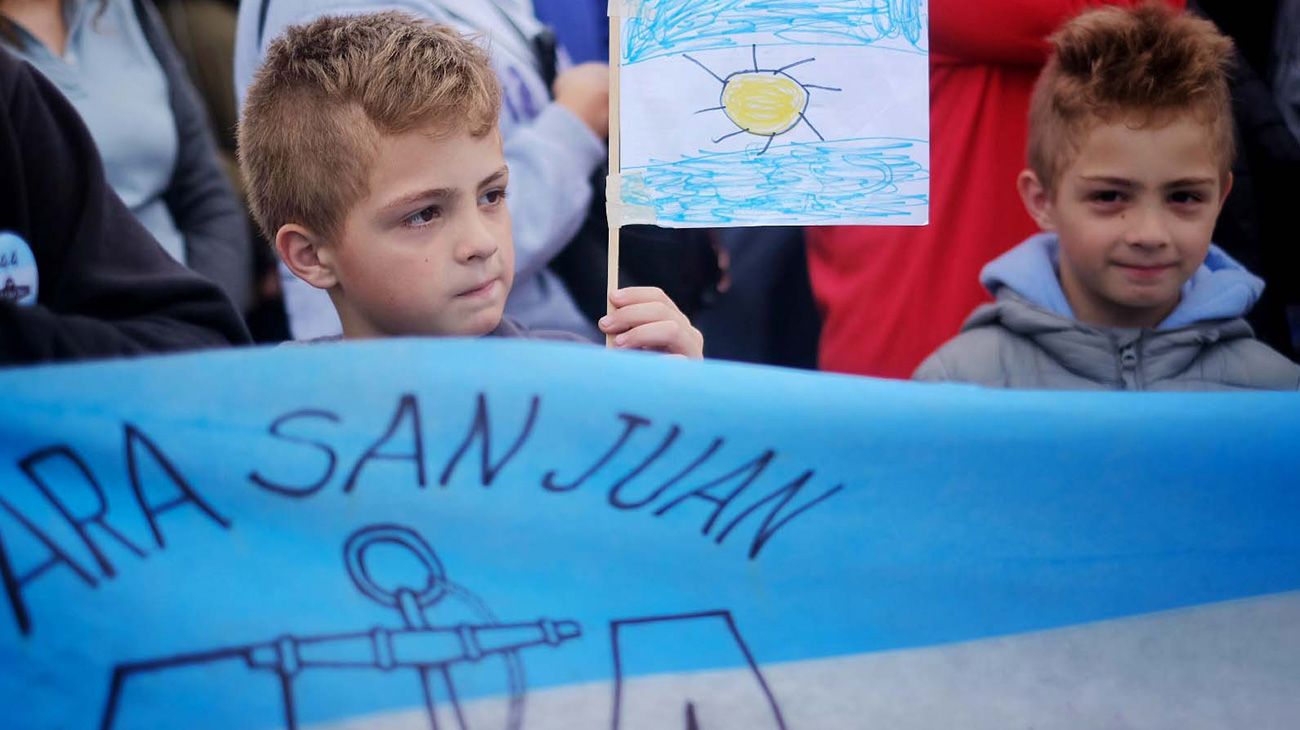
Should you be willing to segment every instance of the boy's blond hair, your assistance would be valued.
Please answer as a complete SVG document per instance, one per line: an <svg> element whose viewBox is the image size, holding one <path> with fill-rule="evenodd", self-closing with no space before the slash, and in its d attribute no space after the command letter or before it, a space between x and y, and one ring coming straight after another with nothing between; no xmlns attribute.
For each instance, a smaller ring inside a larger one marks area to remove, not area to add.
<svg viewBox="0 0 1300 730"><path fill-rule="evenodd" d="M1088 131L1096 124L1122 121L1143 126L1164 124L1175 116L1187 113L1208 126L1223 175L1228 173L1235 153L1227 74L1232 62L1233 44L1209 21L1172 10L1166 4L1151 0L1135 8L1108 7L1087 11L1067 23L1049 39L1055 49L1035 85L1029 111L1028 163L1046 189L1054 190L1060 173L1072 160Z"/></svg>
<svg viewBox="0 0 1300 730"><path fill-rule="evenodd" d="M418 129L445 135L465 130L477 138L495 130L500 107L500 87L484 50L452 29L400 13L385 13L323 18L292 28L272 43L247 95L239 128L239 157L254 218L270 242L282 225L295 222L324 237L334 237L348 210L365 196L380 134L400 134Z"/></svg>

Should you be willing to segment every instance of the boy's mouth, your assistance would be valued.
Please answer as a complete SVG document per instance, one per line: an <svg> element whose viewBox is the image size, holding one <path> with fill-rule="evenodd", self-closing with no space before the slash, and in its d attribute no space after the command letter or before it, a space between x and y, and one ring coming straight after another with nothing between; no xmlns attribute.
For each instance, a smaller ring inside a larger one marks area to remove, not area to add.
<svg viewBox="0 0 1300 730"><path fill-rule="evenodd" d="M1168 271L1174 269L1176 265L1174 263L1152 264L1132 264L1117 262L1115 265L1127 274L1136 278L1143 279L1155 278Z"/></svg>
<svg viewBox="0 0 1300 730"><path fill-rule="evenodd" d="M499 277L493 277L483 283L461 292L456 297L473 298L485 297L491 294L500 282Z"/></svg>

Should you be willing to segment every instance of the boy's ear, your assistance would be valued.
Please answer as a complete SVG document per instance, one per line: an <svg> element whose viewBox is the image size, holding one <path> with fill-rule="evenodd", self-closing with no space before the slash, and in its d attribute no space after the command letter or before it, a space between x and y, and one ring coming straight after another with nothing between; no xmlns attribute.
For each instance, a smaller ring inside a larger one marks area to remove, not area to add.
<svg viewBox="0 0 1300 730"><path fill-rule="evenodd" d="M325 250L325 244L319 237L305 227L295 224L284 224L276 233L274 244L280 258L294 275L316 288L329 289L338 283L337 277L333 269L331 252Z"/></svg>
<svg viewBox="0 0 1300 730"><path fill-rule="evenodd" d="M1233 187L1234 181L1233 173L1229 171L1224 178L1219 203L1219 209L1221 212L1225 202Z"/></svg>
<svg viewBox="0 0 1300 730"><path fill-rule="evenodd" d="M1033 169L1024 169L1017 178L1017 188L1027 212L1039 227L1046 232L1055 230L1054 219L1052 215L1052 195Z"/></svg>

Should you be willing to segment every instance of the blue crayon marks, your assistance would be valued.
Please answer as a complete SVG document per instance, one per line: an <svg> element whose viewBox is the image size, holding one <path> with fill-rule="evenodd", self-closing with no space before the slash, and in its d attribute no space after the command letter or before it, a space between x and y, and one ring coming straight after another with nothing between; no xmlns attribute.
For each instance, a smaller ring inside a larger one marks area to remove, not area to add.
<svg viewBox="0 0 1300 730"><path fill-rule="evenodd" d="M760 142L748 149L723 153L709 153L672 162L659 162L639 167L623 167L623 202L655 208L658 224L673 226L815 224L848 221L858 221L889 225L925 224L928 207L928 142L924 140L872 138L771 145L764 153Z"/></svg>
<svg viewBox="0 0 1300 730"><path fill-rule="evenodd" d="M747 43L738 36L758 34L774 36L777 42L813 45L863 45L878 44L898 50L925 51L925 2L917 0L627 0L631 10L624 26L622 52L623 64L631 64L669 54L731 47Z"/></svg>

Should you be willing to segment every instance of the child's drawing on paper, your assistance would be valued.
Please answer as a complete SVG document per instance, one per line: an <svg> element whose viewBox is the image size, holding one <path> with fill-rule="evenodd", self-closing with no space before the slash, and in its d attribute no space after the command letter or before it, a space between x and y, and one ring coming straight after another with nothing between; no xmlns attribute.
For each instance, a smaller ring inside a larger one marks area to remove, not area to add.
<svg viewBox="0 0 1300 730"><path fill-rule="evenodd" d="M630 0L621 27L621 153L624 203L653 208L658 224L671 227L802 224L923 224L928 218L928 54L925 0L789 0L780 4L756 0Z"/></svg>

